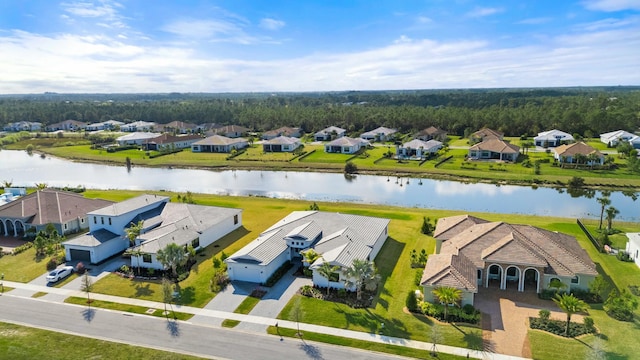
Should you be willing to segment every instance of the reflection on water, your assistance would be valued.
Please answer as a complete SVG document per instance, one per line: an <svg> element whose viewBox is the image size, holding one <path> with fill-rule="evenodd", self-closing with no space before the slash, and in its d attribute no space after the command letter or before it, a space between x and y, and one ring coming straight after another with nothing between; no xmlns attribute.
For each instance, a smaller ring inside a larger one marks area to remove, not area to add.
<svg viewBox="0 0 640 360"><path fill-rule="evenodd" d="M584 196L574 197L567 191L541 187L536 189L519 186L483 184L423 179L416 179L362 175L347 178L342 174L302 172L252 171L217 171L186 169L170 169L133 167L129 172L124 163L120 166L111 166L99 164L76 163L49 157L28 156L24 151L0 151L0 181L12 181L15 186L32 186L36 183L44 183L56 187L81 187L101 189L160 190L239 196L258 196L315 201L339 201L437 209L575 217L599 217L600 207L596 200L600 193L593 191L590 198ZM640 208L633 198L620 192L613 192L610 196L613 206L620 210L619 220L640 221Z"/></svg>

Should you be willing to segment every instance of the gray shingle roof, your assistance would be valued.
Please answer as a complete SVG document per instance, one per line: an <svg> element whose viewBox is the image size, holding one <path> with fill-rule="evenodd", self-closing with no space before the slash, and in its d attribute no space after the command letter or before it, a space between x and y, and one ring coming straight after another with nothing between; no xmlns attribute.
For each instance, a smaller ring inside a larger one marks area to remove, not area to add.
<svg viewBox="0 0 640 360"><path fill-rule="evenodd" d="M81 235L69 240L64 242L64 244L75 245L90 247L94 247L111 240L118 238L124 239L124 237L113 233L108 230L104 229L100 229L92 233L88 233Z"/></svg>

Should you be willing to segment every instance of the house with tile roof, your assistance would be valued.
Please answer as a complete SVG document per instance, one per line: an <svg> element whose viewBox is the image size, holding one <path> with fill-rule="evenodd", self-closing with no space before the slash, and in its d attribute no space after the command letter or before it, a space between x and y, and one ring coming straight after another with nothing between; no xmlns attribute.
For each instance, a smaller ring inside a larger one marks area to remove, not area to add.
<svg viewBox="0 0 640 360"><path fill-rule="evenodd" d="M315 141L329 141L333 139L341 138L346 135L346 130L335 126L330 126L315 133L314 136Z"/></svg>
<svg viewBox="0 0 640 360"><path fill-rule="evenodd" d="M484 128L475 132L469 136L469 142L472 144L489 140L495 139L502 140L504 136L504 134L495 130L488 128Z"/></svg>
<svg viewBox="0 0 640 360"><path fill-rule="evenodd" d="M519 292L530 291L538 293L549 287L549 283L555 279L561 281L569 290L576 289L587 290L590 282L598 275L595 265L587 253L572 236L527 225L513 224L502 222L490 222L483 219L463 215L449 218L439 219L434 234L440 245L438 252L429 257L420 282L424 289L425 301L434 302L433 289L444 286L454 287L462 291L462 305L473 304L475 295L483 288L497 288L502 290Z"/></svg>
<svg viewBox="0 0 640 360"><path fill-rule="evenodd" d="M292 137L299 138L302 134L302 129L295 127L288 127L284 126L286 127L281 127L277 129L264 132L261 137L264 140L269 140L284 136L285 137Z"/></svg>
<svg viewBox="0 0 640 360"><path fill-rule="evenodd" d="M163 130L161 131L168 132L178 134L185 134L189 133L196 132L198 125L182 121L173 121L166 124L159 125L157 126Z"/></svg>
<svg viewBox="0 0 640 360"><path fill-rule="evenodd" d="M392 129L381 126L373 130L362 133L360 136L362 138L369 141L376 141L383 142L391 140L394 136L397 131L396 129Z"/></svg>
<svg viewBox="0 0 640 360"><path fill-rule="evenodd" d="M422 130L416 134L415 138L424 141L435 140L443 142L447 136L447 132L436 127L432 126Z"/></svg>
<svg viewBox="0 0 640 360"><path fill-rule="evenodd" d="M468 153L469 159L476 160L498 160L516 162L519 155L519 147L497 138L492 138L475 144L469 148Z"/></svg>
<svg viewBox="0 0 640 360"><path fill-rule="evenodd" d="M224 153L230 153L233 149L239 150L248 147L248 143L247 139L243 138L231 138L220 135L213 135L195 142L191 146L192 152L201 152Z"/></svg>
<svg viewBox="0 0 640 360"><path fill-rule="evenodd" d="M0 235L4 236L23 237L32 229L34 234L46 228L48 224L53 224L59 234L64 235L77 232L89 227L86 213L103 207L113 202L107 200L86 198L79 194L72 192L50 189L44 189L26 195L0 206Z"/></svg>
<svg viewBox="0 0 640 360"><path fill-rule="evenodd" d="M434 154L443 147L443 143L437 140L433 140L423 141L418 139L414 139L410 141L396 147L396 156L398 159L419 160L424 160L429 156Z"/></svg>
<svg viewBox="0 0 640 360"><path fill-rule="evenodd" d="M262 141L263 151L266 152L292 152L301 146L302 146L300 139L295 137L281 136L269 140Z"/></svg>
<svg viewBox="0 0 640 360"><path fill-rule="evenodd" d="M227 125L212 129L211 132L216 135L224 136L230 138L237 138L241 137L246 134L250 131L250 129L242 126L236 125Z"/></svg>
<svg viewBox="0 0 640 360"><path fill-rule="evenodd" d="M142 150L153 150L158 151L191 148L192 144L202 139L203 138L199 134L179 135L173 135L168 133L164 133L159 136L154 138L150 138L142 141L141 146Z"/></svg>
<svg viewBox="0 0 640 360"><path fill-rule="evenodd" d="M350 154L354 154L360 150L360 149L369 145L369 143L367 140L360 138L352 138L344 136L345 137L340 137L325 144L324 148L326 153L335 153Z"/></svg>
<svg viewBox="0 0 640 360"><path fill-rule="evenodd" d="M603 165L605 158L601 152L589 145L583 142L579 142L575 143L558 146L553 150L555 159L560 163L594 165Z"/></svg>
<svg viewBox="0 0 640 360"><path fill-rule="evenodd" d="M342 269L352 265L354 259L373 261L388 237L388 229L389 219L319 211L295 211L279 221L263 232L253 241L226 259L230 279L236 281L245 281L264 284L276 270L288 261L302 263L302 252L313 249L322 256L309 266L313 273L313 283L321 287L344 288L344 276L340 270L328 280L317 271L325 261Z"/></svg>
<svg viewBox="0 0 640 360"><path fill-rule="evenodd" d="M538 133L538 136L534 137L534 142L535 146L544 147L555 147L575 141L574 137L571 134L555 129L547 131Z"/></svg>

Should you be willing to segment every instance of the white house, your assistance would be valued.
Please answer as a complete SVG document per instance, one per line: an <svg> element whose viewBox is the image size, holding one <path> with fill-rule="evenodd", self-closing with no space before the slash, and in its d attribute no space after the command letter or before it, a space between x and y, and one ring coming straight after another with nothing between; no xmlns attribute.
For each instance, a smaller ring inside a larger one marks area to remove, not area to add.
<svg viewBox="0 0 640 360"><path fill-rule="evenodd" d="M574 141L574 137L568 133L555 129L547 131L538 133L538 136L534 137L534 142L535 146L546 147L554 147L569 143Z"/></svg>
<svg viewBox="0 0 640 360"><path fill-rule="evenodd" d="M314 284L323 287L328 285L328 280L317 273L317 268L325 261L341 267L350 267L354 259L374 260L388 236L389 219L385 219L365 216L315 211L295 211L263 232L253 241L226 259L230 279L236 281L245 281L264 284L274 272L288 261L302 262L301 251L314 248L322 257L311 265ZM342 274L337 274L329 286L335 288L344 288Z"/></svg>
<svg viewBox="0 0 640 360"><path fill-rule="evenodd" d="M6 131L16 132L25 131L30 131L34 132L41 131L42 127L42 123L40 122L19 121L19 122L8 123L3 129Z"/></svg>
<svg viewBox="0 0 640 360"><path fill-rule="evenodd" d="M121 137L116 138L116 142L117 142L119 146L134 145L142 145L146 141L152 139L157 138L163 134L158 133L144 132L134 132L126 135L119 136Z"/></svg>
<svg viewBox="0 0 640 360"><path fill-rule="evenodd" d="M382 142L390 140L397 131L397 130L384 127L379 127L375 129L361 134L360 137L367 140L372 141L378 141Z"/></svg>
<svg viewBox="0 0 640 360"><path fill-rule="evenodd" d="M242 149L248 147L248 143L247 139L241 138L231 138L220 135L214 135L193 143L191 147L192 152L202 152L225 153L230 153L234 149Z"/></svg>
<svg viewBox="0 0 640 360"><path fill-rule="evenodd" d="M113 130L117 127L119 127L125 123L119 121L113 120L107 120L107 121L90 124L88 124L85 129L87 131Z"/></svg>
<svg viewBox="0 0 640 360"><path fill-rule="evenodd" d="M437 151L441 149L443 145L442 142L435 140L431 140L425 141L417 139L414 139L401 145L397 147L396 152L396 156L400 159L422 160L427 157L427 155L436 153Z"/></svg>
<svg viewBox="0 0 640 360"><path fill-rule="evenodd" d="M51 132L60 130L67 131L76 131L83 130L87 127L87 123L75 120L64 120L64 121L52 124L46 126L46 130Z"/></svg>
<svg viewBox="0 0 640 360"><path fill-rule="evenodd" d="M315 141L328 141L332 140L332 138L336 139L345 136L346 130L335 126L331 126L326 128L315 133L314 136Z"/></svg>
<svg viewBox="0 0 640 360"><path fill-rule="evenodd" d="M169 150L191 148L192 144L202 139L200 135L196 134L176 135L178 136L167 133L164 133L157 137L144 140L141 145L143 150L158 150L156 151Z"/></svg>
<svg viewBox="0 0 640 360"><path fill-rule="evenodd" d="M362 147L366 147L370 143L366 140L361 138L351 138L346 136L344 137L340 137L325 144L324 148L326 153L332 153L353 154L359 151Z"/></svg>
<svg viewBox="0 0 640 360"><path fill-rule="evenodd" d="M636 149L640 149L640 136L635 136L629 140L630 144Z"/></svg>
<svg viewBox="0 0 640 360"><path fill-rule="evenodd" d="M138 121L120 125L120 130L124 132L139 132L137 131L143 132L152 131L157 125L156 123L152 122Z"/></svg>
<svg viewBox="0 0 640 360"><path fill-rule="evenodd" d="M600 140L609 146L613 147L617 146L619 142L628 142L633 139L636 135L626 131L622 130L618 130L616 131L600 134Z"/></svg>
<svg viewBox="0 0 640 360"><path fill-rule="evenodd" d="M302 145L300 139L295 137L279 136L270 140L266 140L262 142L264 152L292 152Z"/></svg>
<svg viewBox="0 0 640 360"><path fill-rule="evenodd" d="M626 251L630 256L638 267L640 267L640 233L627 233L626 235L628 239L626 246Z"/></svg>

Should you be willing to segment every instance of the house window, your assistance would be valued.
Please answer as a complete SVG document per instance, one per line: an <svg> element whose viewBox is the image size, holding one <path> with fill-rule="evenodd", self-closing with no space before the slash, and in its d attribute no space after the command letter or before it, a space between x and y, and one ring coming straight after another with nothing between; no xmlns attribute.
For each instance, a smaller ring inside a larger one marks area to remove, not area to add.
<svg viewBox="0 0 640 360"><path fill-rule="evenodd" d="M66 223L63 225L65 231L66 230L67 230L68 227Z"/></svg>
<svg viewBox="0 0 640 360"><path fill-rule="evenodd" d="M234 225L238 224L238 215L236 215L238 214L234 215Z"/></svg>
<svg viewBox="0 0 640 360"><path fill-rule="evenodd" d="M196 248L200 246L199 238L197 238L191 241L193 242L191 243L193 248Z"/></svg>
<svg viewBox="0 0 640 360"><path fill-rule="evenodd" d="M572 278L571 281L572 284L577 284L579 283L579 279L578 276L576 276Z"/></svg>
<svg viewBox="0 0 640 360"><path fill-rule="evenodd" d="M97 217L95 216L93 217L94 221L94 224L97 224Z"/></svg>
<svg viewBox="0 0 640 360"><path fill-rule="evenodd" d="M104 224L104 217L101 217L101 224Z"/></svg>
<svg viewBox="0 0 640 360"><path fill-rule="evenodd" d="M85 222L84 218L81 218L81 223L84 223Z"/></svg>
<svg viewBox="0 0 640 360"><path fill-rule="evenodd" d="M152 259L151 254L143 254L142 256L144 264L145 263L151 263L152 261Z"/></svg>
<svg viewBox="0 0 640 360"><path fill-rule="evenodd" d="M112 225L112 219L110 218L108 218L108 221L109 225Z"/></svg>
<svg viewBox="0 0 640 360"><path fill-rule="evenodd" d="M482 271L483 270L479 269L477 271L477 278L478 280L482 279Z"/></svg>

